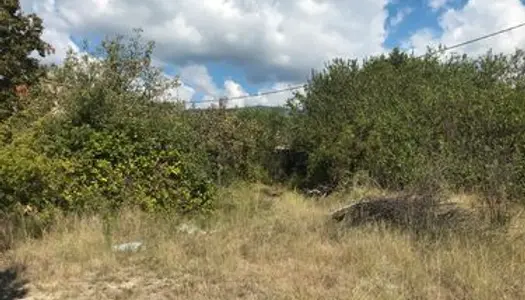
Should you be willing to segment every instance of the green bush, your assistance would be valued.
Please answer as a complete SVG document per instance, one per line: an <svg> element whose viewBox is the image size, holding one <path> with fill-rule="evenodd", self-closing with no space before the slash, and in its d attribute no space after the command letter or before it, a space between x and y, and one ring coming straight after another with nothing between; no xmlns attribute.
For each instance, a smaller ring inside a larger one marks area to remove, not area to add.
<svg viewBox="0 0 525 300"><path fill-rule="evenodd" d="M123 205L138 205L147 210L161 209L166 210L175 210L182 213L209 208L213 194L213 188L210 182L188 163L189 159L182 154L173 146L166 146L156 142L154 137L147 138L140 142L134 141L130 137L118 132L102 131L96 131L86 127L72 128L69 141L73 141L68 150L75 149L70 156L73 166L66 176L72 180L64 188L66 200L75 201L77 209L91 208L96 210L117 208Z"/></svg>
<svg viewBox="0 0 525 300"><path fill-rule="evenodd" d="M525 99L523 75L525 54L521 51L509 56L487 54L475 59L454 55L443 61L429 55L422 58L412 57L395 50L390 55L371 58L360 64L356 61L335 60L322 71L313 74L304 94L297 95L290 104L294 110L291 130L295 133L291 142L296 150L303 150L309 153L309 175L301 180L308 185L339 184L360 171L367 171L375 181L388 188L403 189L417 184L431 170L446 183L458 189L473 189L486 192L498 190L504 191L505 197L520 197L525 185L523 178L523 154L525 119L524 103Z"/></svg>
<svg viewBox="0 0 525 300"><path fill-rule="evenodd" d="M431 182L453 188L479 191L492 198L520 198L525 191L525 83L523 79L525 54L522 50L508 56L488 54L474 59L455 55L441 59L429 54L421 58L405 54L396 49L386 56L373 57L364 61L335 59L319 72L313 72L304 93L297 93L290 101L288 109L242 109L184 110L181 104L160 101L166 91L177 86L177 80L163 75L162 70L150 66L154 43L143 43L139 31L130 39L120 36L104 40L99 48L89 55L69 53L63 65L48 68L46 83L35 84L22 109L0 122L0 204L3 212L31 208L42 213L57 208L67 212L111 211L127 205L139 206L148 211L199 212L212 208L216 185L226 185L238 181L289 182L304 187L343 185L358 174L365 174L384 188L396 189L423 188ZM284 176L287 166L279 165L278 146L287 146L296 159L308 158L307 172Z"/></svg>
<svg viewBox="0 0 525 300"><path fill-rule="evenodd" d="M195 152L193 131L189 125L183 122L182 111L179 105L158 102L158 98L176 83L162 75L161 71L150 66L153 44L142 44L139 34L127 41L122 36L104 41L98 52L98 60L70 52L64 64L50 69L49 74L55 85L68 87L55 98L59 107L48 106L30 109L10 119L9 123L17 126L4 126L6 135L15 136L27 131L27 147L17 142L17 138L6 139L6 145L0 153L2 196L3 210L11 210L18 205L48 206L76 212L111 211L127 205L139 206L148 211L158 210L183 213L207 210L213 205L214 188L201 164L203 155ZM51 100L53 95L44 91L34 96L36 105ZM17 118L21 120L28 117L32 121L27 128L23 128Z"/></svg>
<svg viewBox="0 0 525 300"><path fill-rule="evenodd" d="M195 131L194 135L197 139L195 147L207 155L206 164L210 175L217 183L225 185L237 181L270 181L270 169L273 162L273 149L278 145L286 142L286 137L282 135L286 130L286 118L280 110L253 108L227 110L223 109L188 111L187 114L189 123Z"/></svg>
<svg viewBox="0 0 525 300"><path fill-rule="evenodd" d="M61 179L58 174L62 174L61 170L62 166L61 162L49 158L27 147L11 145L0 149L0 209L3 211L11 210L16 207L31 207L41 211L49 206L60 205L59 191L57 189L57 185Z"/></svg>

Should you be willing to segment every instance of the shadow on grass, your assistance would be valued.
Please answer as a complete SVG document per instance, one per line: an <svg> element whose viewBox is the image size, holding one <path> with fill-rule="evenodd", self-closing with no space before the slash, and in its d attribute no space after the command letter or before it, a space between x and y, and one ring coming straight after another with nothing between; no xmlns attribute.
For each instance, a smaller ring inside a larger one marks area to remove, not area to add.
<svg viewBox="0 0 525 300"><path fill-rule="evenodd" d="M4 269L0 269L0 300L10 300L21 299L28 294L28 289L26 286L28 281L20 277L26 268L23 266L14 266Z"/></svg>

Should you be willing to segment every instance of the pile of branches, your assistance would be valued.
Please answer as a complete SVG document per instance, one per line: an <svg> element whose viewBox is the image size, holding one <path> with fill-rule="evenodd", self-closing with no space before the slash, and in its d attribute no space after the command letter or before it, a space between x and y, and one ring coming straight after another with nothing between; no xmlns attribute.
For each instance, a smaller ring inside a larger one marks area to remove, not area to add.
<svg viewBox="0 0 525 300"><path fill-rule="evenodd" d="M474 220L474 214L469 210L459 207L453 203L445 203L439 197L431 195L402 195L390 197L371 197L362 199L353 204L345 206L331 213L331 218L335 221L349 227L354 227L374 223L381 223L386 225L404 230L408 230L419 233L427 232L433 232L447 230L459 230L467 225L472 225Z"/></svg>

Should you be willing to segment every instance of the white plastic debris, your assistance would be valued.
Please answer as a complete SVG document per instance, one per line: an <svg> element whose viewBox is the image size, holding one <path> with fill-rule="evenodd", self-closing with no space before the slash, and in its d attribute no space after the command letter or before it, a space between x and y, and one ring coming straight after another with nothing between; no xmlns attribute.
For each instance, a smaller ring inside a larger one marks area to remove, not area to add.
<svg viewBox="0 0 525 300"><path fill-rule="evenodd" d="M143 243L141 242L129 242L131 243L126 243L113 246L113 250L115 251L124 252L135 252L142 248Z"/></svg>
<svg viewBox="0 0 525 300"><path fill-rule="evenodd" d="M200 234L204 234L208 233L195 226L196 225L191 225L184 223L178 227L178 231L181 232L187 233L188 234L192 234L196 233Z"/></svg>

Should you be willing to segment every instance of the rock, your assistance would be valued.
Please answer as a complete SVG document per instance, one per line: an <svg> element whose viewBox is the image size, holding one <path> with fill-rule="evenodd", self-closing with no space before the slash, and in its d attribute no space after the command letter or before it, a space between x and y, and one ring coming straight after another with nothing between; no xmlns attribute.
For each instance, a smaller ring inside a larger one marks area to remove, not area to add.
<svg viewBox="0 0 525 300"><path fill-rule="evenodd" d="M334 190L334 188L330 186L326 185L321 185L316 188L312 189L308 189L304 191L306 196L309 197L323 198L326 197L331 194Z"/></svg>
<svg viewBox="0 0 525 300"><path fill-rule="evenodd" d="M200 234L206 234L207 232L202 230L196 226L195 225L191 225L184 223L178 227L178 231L181 232L183 232L189 234L199 233Z"/></svg>
<svg viewBox="0 0 525 300"><path fill-rule="evenodd" d="M124 252L135 252L141 249L143 245L143 243L141 242L129 242L131 243L126 243L113 246L113 250L115 251Z"/></svg>

